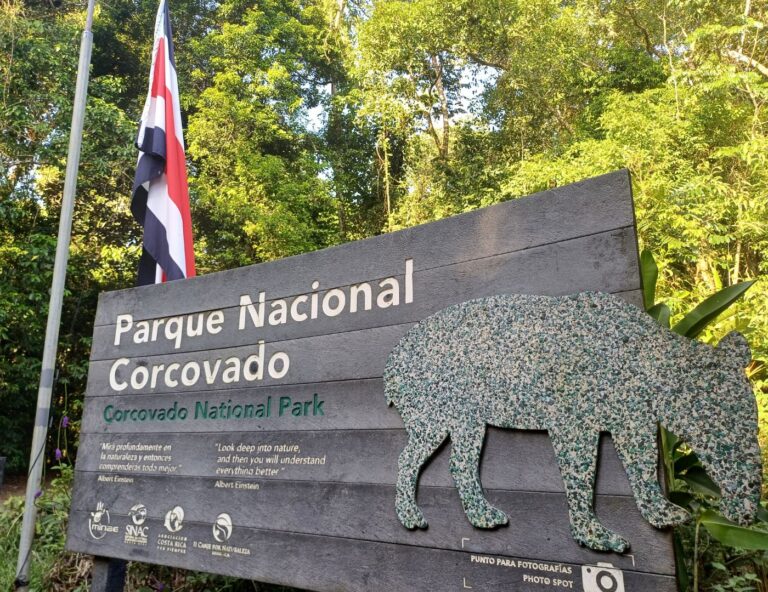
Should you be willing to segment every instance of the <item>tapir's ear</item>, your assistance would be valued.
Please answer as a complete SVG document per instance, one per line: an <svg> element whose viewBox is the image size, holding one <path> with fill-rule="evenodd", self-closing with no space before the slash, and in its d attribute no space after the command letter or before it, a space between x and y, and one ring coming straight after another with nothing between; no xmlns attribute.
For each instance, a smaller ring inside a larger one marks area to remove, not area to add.
<svg viewBox="0 0 768 592"><path fill-rule="evenodd" d="M740 333L734 331L727 334L717 345L717 350L722 352L728 360L739 364L739 367L746 368L752 358L751 350L747 341Z"/></svg>

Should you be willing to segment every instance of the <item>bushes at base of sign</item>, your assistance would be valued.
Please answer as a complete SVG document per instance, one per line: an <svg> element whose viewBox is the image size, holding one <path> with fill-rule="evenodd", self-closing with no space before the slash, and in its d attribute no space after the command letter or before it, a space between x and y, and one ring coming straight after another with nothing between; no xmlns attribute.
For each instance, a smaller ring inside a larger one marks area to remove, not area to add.
<svg viewBox="0 0 768 592"><path fill-rule="evenodd" d="M768 588L768 558L765 551L750 551L724 546L714 539L705 528L697 525L694 520L689 523L675 529L675 535L682 551L682 561L685 565L687 577L687 587L681 586L680 591L717 592L765 592Z"/></svg>
<svg viewBox="0 0 768 592"><path fill-rule="evenodd" d="M687 509L695 519L690 523L675 529L674 536L679 588L681 592L699 592L705 590L743 592L757 590L764 592L768 589L768 510L764 507L758 508L756 525L748 528L732 523L718 513L721 490L706 473L700 461L686 443L661 426L660 430L661 452L668 497L676 504ZM645 249L640 256L641 272L643 279L643 302L647 312L662 325L680 334L693 339L736 303L753 284L755 280L742 282L722 289L707 298L675 324L671 325L671 311L665 302L656 302L656 286L659 270L652 253ZM760 394L766 392L757 376L764 371L764 364L752 362L746 371ZM766 441L764 432L761 440L764 462L763 495L768 484L766 476ZM704 586L701 581L716 580L711 587ZM764 420L764 410L761 410L761 428ZM758 398L758 405L766 404Z"/></svg>
<svg viewBox="0 0 768 592"><path fill-rule="evenodd" d="M29 576L31 590L51 592L88 592L92 563L91 556L66 552L64 548L73 477L73 471L70 465L61 463L53 469L59 473L37 499L38 511L38 520ZM146 564L131 563L124 592L302 592L295 589ZM13 590L24 501L22 496L11 496L0 507L0 590L7 591Z"/></svg>
<svg viewBox="0 0 768 592"><path fill-rule="evenodd" d="M37 500L38 514L36 530L29 571L30 589L35 590L78 592L87 592L87 577L90 570L90 560L82 555L64 552L67 522L71 499L72 469L70 465L60 464L55 469L59 474L50 483ZM0 590L13 590L24 503L23 496L12 496L0 508L0 585Z"/></svg>
<svg viewBox="0 0 768 592"><path fill-rule="evenodd" d="M202 573L147 564L131 563L129 569L125 592L262 592L302 592L297 589Z"/></svg>

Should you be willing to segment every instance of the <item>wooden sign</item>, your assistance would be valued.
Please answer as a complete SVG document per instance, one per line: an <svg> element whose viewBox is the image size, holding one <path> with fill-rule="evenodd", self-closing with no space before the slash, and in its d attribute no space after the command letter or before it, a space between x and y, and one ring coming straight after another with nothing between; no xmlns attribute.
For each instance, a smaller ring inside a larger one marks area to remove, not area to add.
<svg viewBox="0 0 768 592"><path fill-rule="evenodd" d="M295 257L182 281L102 294L97 313L67 545L71 551L194 569L321 591L506 590L675 591L672 537L643 520L609 435L601 435L595 509L602 524L627 538L632 547L624 553L594 551L577 544L571 535L566 496L548 433L488 427L480 465L486 499L508 516L508 525L482 530L469 522L451 477L450 443L443 445L420 474L417 496L429 528L408 530L395 511L398 458L409 440L397 408L387 405L382 377L389 354L415 323L448 306L483 297L506 294L564 295L585 291L609 292L640 306L641 300L635 225L628 173L619 172L406 230Z"/></svg>

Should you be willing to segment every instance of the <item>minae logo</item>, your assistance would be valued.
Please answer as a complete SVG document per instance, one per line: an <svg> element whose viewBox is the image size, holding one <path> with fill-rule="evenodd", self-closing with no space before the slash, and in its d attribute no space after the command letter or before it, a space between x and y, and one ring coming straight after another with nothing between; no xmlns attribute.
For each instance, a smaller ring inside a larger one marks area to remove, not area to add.
<svg viewBox="0 0 768 592"><path fill-rule="evenodd" d="M88 521L88 525L90 534L94 539L99 540L103 538L108 533L118 533L119 530L117 526L111 526L109 512L102 501L98 501L95 511L90 513L91 515Z"/></svg>

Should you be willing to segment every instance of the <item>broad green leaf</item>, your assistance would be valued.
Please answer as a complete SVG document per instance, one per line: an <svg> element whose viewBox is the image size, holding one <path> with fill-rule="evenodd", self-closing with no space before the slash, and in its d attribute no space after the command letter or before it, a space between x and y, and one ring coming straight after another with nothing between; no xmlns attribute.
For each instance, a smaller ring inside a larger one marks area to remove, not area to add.
<svg viewBox="0 0 768 592"><path fill-rule="evenodd" d="M645 309L650 312L650 309L654 306L655 300L656 285L658 277L658 267L652 253L648 249L644 249L640 255L640 268L643 287L643 300Z"/></svg>
<svg viewBox="0 0 768 592"><path fill-rule="evenodd" d="M671 312L668 306L664 303L660 303L654 305L647 310L648 314L654 318L659 324L666 328L670 328L670 322Z"/></svg>
<svg viewBox="0 0 768 592"><path fill-rule="evenodd" d="M722 571L727 571L727 569L725 565L719 562L712 562L710 565L714 568L719 570Z"/></svg>
<svg viewBox="0 0 768 592"><path fill-rule="evenodd" d="M686 482L694 491L706 495L719 498L721 493L719 488L706 473L702 467L694 466L689 469L685 474L678 477Z"/></svg>
<svg viewBox="0 0 768 592"><path fill-rule="evenodd" d="M690 453L681 457L675 461L675 470L677 473L681 473L690 469L697 464L699 460L695 454Z"/></svg>
<svg viewBox="0 0 768 592"><path fill-rule="evenodd" d="M764 506L760 505L758 508L757 515L757 520L768 523L768 511Z"/></svg>
<svg viewBox="0 0 768 592"><path fill-rule="evenodd" d="M672 432L668 430L662 426L660 426L660 433L663 447L670 456L673 454L676 448L682 441Z"/></svg>
<svg viewBox="0 0 768 592"><path fill-rule="evenodd" d="M754 284L755 280L750 280L726 288L707 298L675 325L672 330L679 334L692 338L696 337L700 332L722 312L728 308Z"/></svg>
<svg viewBox="0 0 768 592"><path fill-rule="evenodd" d="M707 510L702 515L700 519L701 523L714 538L724 545L745 549L764 550L768 550L768 532L752 528L744 527L730 521L718 513L711 510Z"/></svg>
<svg viewBox="0 0 768 592"><path fill-rule="evenodd" d="M679 506L684 508L688 508L690 503L694 500L692 494L686 492L680 491L671 491L668 495L669 500L673 503Z"/></svg>

